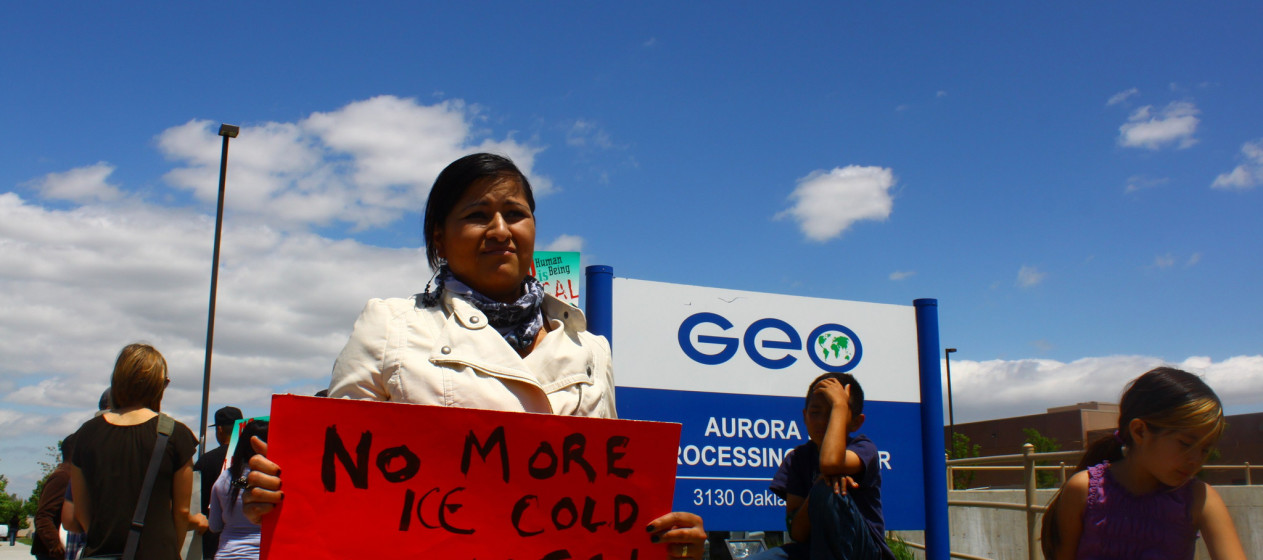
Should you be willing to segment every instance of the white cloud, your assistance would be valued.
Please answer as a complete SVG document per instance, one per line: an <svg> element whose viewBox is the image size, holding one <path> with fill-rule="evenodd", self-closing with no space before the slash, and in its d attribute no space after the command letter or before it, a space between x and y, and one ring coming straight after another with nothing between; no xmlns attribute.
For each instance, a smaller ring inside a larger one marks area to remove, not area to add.
<svg viewBox="0 0 1263 560"><path fill-rule="evenodd" d="M810 240L822 242L838 237L855 222L863 220L885 220L892 212L893 202L889 190L897 183L890 168L851 165L844 168L835 168L829 171L817 170L800 179L797 186L789 197L794 203L792 207L774 216L778 219L788 216L798 222L801 230Z"/></svg>
<svg viewBox="0 0 1263 560"><path fill-rule="evenodd" d="M1217 363L1206 357L1190 357L1179 363L1168 363L1159 358L1144 356L1114 356L1085 358L1068 363L1051 360L1030 359L1010 361L999 360L983 361L953 360L951 366L955 410L957 423L1042 413L1048 408L1092 401L1117 403L1127 382L1154 367L1165 365L1200 374L1220 397L1229 412L1256 406L1263 401L1263 355L1233 357Z"/></svg>
<svg viewBox="0 0 1263 560"><path fill-rule="evenodd" d="M1131 193L1159 186L1169 182L1169 178L1164 177L1160 178L1153 178L1139 175L1128 177L1125 193Z"/></svg>
<svg viewBox="0 0 1263 560"><path fill-rule="evenodd" d="M575 252L582 251L584 240L581 236L569 235L564 234L559 236L542 249L548 251L569 252Z"/></svg>
<svg viewBox="0 0 1263 560"><path fill-rule="evenodd" d="M77 168L62 172L50 173L39 179L27 183L28 186L38 191L43 198L64 200L83 203L118 200L122 195L116 186L108 183L107 179L116 168L105 162L99 162L93 165Z"/></svg>
<svg viewBox="0 0 1263 560"><path fill-rule="evenodd" d="M889 274L889 279L893 281L900 281L908 278L915 275L917 273L914 271L896 271Z"/></svg>
<svg viewBox="0 0 1263 560"><path fill-rule="evenodd" d="M948 92L945 90L939 90L935 93L937 98L942 98L947 96Z"/></svg>
<svg viewBox="0 0 1263 560"><path fill-rule="evenodd" d="M1019 271L1017 281L1018 285L1024 288L1031 287L1040 284L1048 274L1039 270L1036 267L1023 265Z"/></svg>
<svg viewBox="0 0 1263 560"><path fill-rule="evenodd" d="M475 126L481 116L458 101L425 106L412 100L382 96L288 123L245 124L230 146L227 205L235 218L225 223L219 281L211 407L233 404L250 413L266 413L272 392L313 393L328 383L328 371L364 302L371 297L405 297L422 290L430 272L421 249L391 249L326 238L313 232L313 225L337 223L373 228L394 222L407 208L418 212L439 169L458 156L477 151L497 152L513 158L541 195L555 190L548 178L533 174L534 157L541 149L532 143L492 138ZM155 205L108 182L115 166L104 162L27 181L38 197L31 201L14 192L0 192L0 357L0 455L11 481L34 484L43 447L70 432L93 412L118 350L128 342L150 341L167 357L173 381L163 408L198 432L214 213ZM217 195L221 140L210 121L195 120L163 131L156 139L159 150L175 163L165 181L213 205ZM69 209L45 207L37 202L56 199L79 204ZM553 245L581 247L582 237L561 236Z"/></svg>
<svg viewBox="0 0 1263 560"><path fill-rule="evenodd" d="M155 344L169 360L173 382L163 409L198 431L207 290L213 219L206 215L128 200L116 205L87 205L65 211L42 208L11 192L0 194L0 329L0 395L0 453L13 490L26 494L34 484L44 447L73 430L91 415L119 347L141 339ZM351 241L335 241L304 231L287 231L235 222L226 223L220 279L211 406L238 405L248 414L265 413L272 392L311 393L328 383L329 368L364 301L371 297L405 296L420 291L429 275L421 249L382 249ZM1129 378L1161 361L1153 357L1088 358L1069 364L1036 360L952 363L958 420L1032 413L1081 400L1111 400ZM1243 406L1263 401L1263 356L1243 356L1216 363L1206 358L1189 358L1182 367L1205 374L1227 403ZM582 237L562 234L548 244L548 249L582 249Z"/></svg>
<svg viewBox="0 0 1263 560"><path fill-rule="evenodd" d="M534 156L543 149L511 139L499 140L479 137L473 125L478 111L459 101L446 101L428 106L393 96L380 96L349 104L334 111L314 114L295 123L267 123L242 127L239 137L230 142L226 204L230 209L247 215L266 216L269 224L288 229L342 222L360 229L387 226L402 216L405 210L422 208L430 185L444 166L462 155L482 150L509 156L531 180L535 192L543 196L555 190L549 178L533 175ZM167 183L189 190L206 203L216 200L221 142L211 121L195 120L166 130L158 136L158 147L167 157L181 165L165 175Z"/></svg>
<svg viewBox="0 0 1263 560"><path fill-rule="evenodd" d="M1155 115L1152 106L1145 106L1138 109L1130 116L1128 122L1120 126L1119 144L1125 147L1139 147L1156 150L1168 145L1173 145L1181 149L1194 145L1197 141L1193 136L1200 121L1197 115L1201 113L1192 102L1172 102Z"/></svg>
<svg viewBox="0 0 1263 560"><path fill-rule="evenodd" d="M1235 168L1230 172L1219 175L1212 184L1212 188L1230 190L1243 190L1250 189L1263 183L1263 138L1252 142L1245 143L1241 149L1243 163Z"/></svg>
<svg viewBox="0 0 1263 560"><path fill-rule="evenodd" d="M27 204L12 192L0 195L0 282L0 353L0 378L15 388L0 400L0 404L93 411L119 347L138 340L152 342L169 360L173 384L164 408L195 427L199 411L213 222L208 216L137 203L108 209L87 206L71 210L50 210ZM404 296L421 291L429 272L422 253L415 249L381 249L350 241L334 241L304 232L288 233L261 227L226 225L219 282L212 403L223 403L230 398L241 406L266 407L269 393L281 387L326 384L329 365L343 343L359 308L369 297ZM36 431L59 436L62 426L52 424Z"/></svg>
<svg viewBox="0 0 1263 560"><path fill-rule="evenodd" d="M595 123L579 119L574 122L566 132L566 140L568 145L575 147L591 147L607 149L612 147L613 145L607 132L601 127Z"/></svg>
<svg viewBox="0 0 1263 560"><path fill-rule="evenodd" d="M1156 256L1152 266L1155 268L1164 269L1173 267L1183 258L1170 253ZM1199 252L1190 255L1187 259L1183 259L1183 268L1189 268L1198 264L1203 255Z"/></svg>
<svg viewBox="0 0 1263 560"><path fill-rule="evenodd" d="M1107 106L1112 106L1121 103L1134 96L1139 94L1139 90L1134 87L1127 90L1119 92L1110 97L1110 98L1107 102Z"/></svg>

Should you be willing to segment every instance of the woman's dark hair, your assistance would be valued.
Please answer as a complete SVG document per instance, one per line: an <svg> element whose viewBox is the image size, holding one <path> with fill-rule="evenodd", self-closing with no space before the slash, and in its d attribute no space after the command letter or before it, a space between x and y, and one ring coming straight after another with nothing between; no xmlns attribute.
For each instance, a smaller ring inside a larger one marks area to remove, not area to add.
<svg viewBox="0 0 1263 560"><path fill-rule="evenodd" d="M511 178L519 180L531 211L535 211L535 203L532 190L528 180L511 160L503 156L486 153L477 153L465 156L451 163L438 175L429 193L424 215L423 232L427 258L431 267L437 271L439 264L439 259L434 241L434 232L443 227L458 200L465 194L469 187L481 180L489 178Z"/></svg>
<svg viewBox="0 0 1263 560"><path fill-rule="evenodd" d="M1209 430L1202 443L1214 443L1219 439L1226 425L1224 419L1221 401L1209 386L1197 375L1170 367L1158 367L1143 374L1129 383L1121 398L1117 431L1110 435L1100 438L1088 446L1075 469L1075 473L1106 461L1114 462L1124 458L1124 448L1133 444L1129 427L1133 420L1142 420L1154 434L1174 430ZM1052 558L1061 543L1056 520L1056 511L1060 495L1059 490L1050 502L1041 527L1041 545L1046 558Z"/></svg>
<svg viewBox="0 0 1263 560"><path fill-rule="evenodd" d="M265 443L268 438L268 430L269 422L265 420L248 420L243 427L236 446L233 451L229 468L229 481L237 481L242 475L243 468L255 453L251 444L251 437L256 436ZM229 508L235 507L242 485L236 484L230 484Z"/></svg>

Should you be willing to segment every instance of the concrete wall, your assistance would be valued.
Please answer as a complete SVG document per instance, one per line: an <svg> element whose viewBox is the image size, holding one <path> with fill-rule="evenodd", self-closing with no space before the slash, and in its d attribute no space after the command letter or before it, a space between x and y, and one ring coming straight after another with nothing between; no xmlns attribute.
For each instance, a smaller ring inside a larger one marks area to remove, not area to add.
<svg viewBox="0 0 1263 560"><path fill-rule="evenodd" d="M1025 513L1019 511L966 507L950 507L949 511L952 551L999 560L1021 560L1027 558ZM1263 558L1263 486L1215 486L1227 505L1248 557ZM972 490L949 492L949 500L987 501L1024 504L1024 492L1020 490ZM924 543L924 534L919 532L896 532L909 542ZM1039 490L1038 495L1039 504L1046 504L1055 490ZM1210 559L1203 544L1199 542L1197 559ZM1043 516L1037 516L1037 530Z"/></svg>

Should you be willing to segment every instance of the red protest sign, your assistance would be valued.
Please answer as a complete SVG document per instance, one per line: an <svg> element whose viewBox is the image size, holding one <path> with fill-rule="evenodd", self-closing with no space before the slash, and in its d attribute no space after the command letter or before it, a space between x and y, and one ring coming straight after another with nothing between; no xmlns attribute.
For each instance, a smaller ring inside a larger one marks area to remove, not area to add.
<svg viewBox="0 0 1263 560"><path fill-rule="evenodd" d="M671 510L680 425L282 395L275 395L272 402L268 455L283 468L285 500L263 524L261 559L428 558L494 560L631 559L652 557L646 523Z"/></svg>

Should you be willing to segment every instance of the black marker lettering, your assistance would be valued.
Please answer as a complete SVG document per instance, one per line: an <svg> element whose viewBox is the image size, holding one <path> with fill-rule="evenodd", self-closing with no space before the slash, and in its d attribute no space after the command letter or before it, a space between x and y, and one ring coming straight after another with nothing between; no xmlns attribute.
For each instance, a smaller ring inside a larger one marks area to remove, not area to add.
<svg viewBox="0 0 1263 560"><path fill-rule="evenodd" d="M585 497L582 519L581 525L590 532L595 533L600 526L607 523L604 521L593 523L593 518L597 503L592 497Z"/></svg>
<svg viewBox="0 0 1263 560"><path fill-rule="evenodd" d="M568 473L572 462L577 463L583 468L587 475L589 482L595 482L596 475L594 469L583 456L586 440L585 436L580 433L574 433L567 436L563 443L563 472Z"/></svg>
<svg viewBox="0 0 1263 560"><path fill-rule="evenodd" d="M638 516L638 504L632 497L620 494L615 497L614 504L614 528L620 533L624 533L631 529L635 524ZM622 515L622 509L625 505L629 508L629 513L625 516Z"/></svg>
<svg viewBox="0 0 1263 560"><path fill-rule="evenodd" d="M533 478L542 480L549 478L555 475L557 468L557 457L550 443L546 441L541 441L540 445L530 459L528 463L528 470ZM541 467L537 467L537 458L543 456L548 462L546 466Z"/></svg>
<svg viewBox="0 0 1263 560"><path fill-rule="evenodd" d="M537 535L542 533L543 529L535 531L527 531L522 528L521 523L522 517L531 504L531 502L538 502L538 497L534 495L527 495L519 499L513 508L512 517L513 526L520 536L527 537Z"/></svg>
<svg viewBox="0 0 1263 560"><path fill-rule="evenodd" d="M565 497L556 504L552 510L552 521L557 529L562 530L570 528L578 521L579 517L575 504L571 498ZM567 523L562 523L559 517L562 512L568 513L569 519Z"/></svg>
<svg viewBox="0 0 1263 560"><path fill-rule="evenodd" d="M405 481L413 477L418 472L420 464L419 458L409 450L406 444L384 450L378 455L376 464L385 479L389 482L396 483ZM390 465L395 458L403 458L404 464L399 470L389 471Z"/></svg>
<svg viewBox="0 0 1263 560"><path fill-rule="evenodd" d="M415 494L411 489L407 489L405 495L405 499L399 526L399 531L407 531L410 526L410 522L412 514L412 508L415 498Z"/></svg>
<svg viewBox="0 0 1263 560"><path fill-rule="evenodd" d="M368 483L368 470L369 464L368 457L371 446L372 434L368 431L363 432L356 448L357 459L352 459L342 440L337 432L336 425L331 425L326 429L321 478L326 491L333 492L336 488L336 474L334 462L335 458L340 461L347 472L353 485L357 488L367 489Z"/></svg>
<svg viewBox="0 0 1263 560"><path fill-rule="evenodd" d="M476 530L470 529L458 528L448 523L446 517L449 510L453 514L463 506L463 504L449 504L448 501L454 493L464 491L465 487L458 487L446 493L440 505L439 514L440 523L444 528L450 532L458 534L473 534Z"/></svg>
<svg viewBox="0 0 1263 560"><path fill-rule="evenodd" d="M505 482L509 482L510 478L508 453L505 433L503 426L496 428L488 437L484 445L479 442L473 430L468 433L465 442L461 465L461 472L467 477L469 472L471 460L471 451L476 449L485 463L488 456L495 446L499 445L502 465L502 477Z"/></svg>
<svg viewBox="0 0 1263 560"><path fill-rule="evenodd" d="M617 467L616 461L624 457L626 452L618 451L616 453L616 448L625 449L629 442L629 438L624 436L613 436L607 442L607 474L626 479L634 472L632 468Z"/></svg>
<svg viewBox="0 0 1263 560"><path fill-rule="evenodd" d="M422 511L423 506L426 499L431 494L438 491L440 488L435 487L425 493L418 502L416 510L418 519L426 527L430 529L437 529L441 527L438 525L432 525L425 520Z"/></svg>

